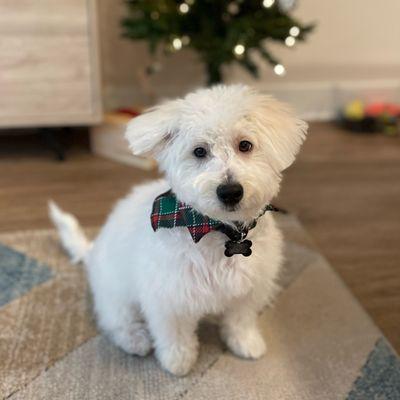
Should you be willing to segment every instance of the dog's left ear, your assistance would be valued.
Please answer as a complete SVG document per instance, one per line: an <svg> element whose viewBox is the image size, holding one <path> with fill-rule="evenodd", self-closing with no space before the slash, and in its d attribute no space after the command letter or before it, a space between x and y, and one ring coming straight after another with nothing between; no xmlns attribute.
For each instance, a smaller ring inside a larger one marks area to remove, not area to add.
<svg viewBox="0 0 400 400"><path fill-rule="evenodd" d="M135 155L156 155L163 145L177 130L178 124L180 105L180 99L167 102L152 108L131 120L128 124L125 136L129 142L129 146Z"/></svg>
<svg viewBox="0 0 400 400"><path fill-rule="evenodd" d="M266 145L270 151L271 161L279 171L283 171L293 163L302 143L305 139L308 127L307 123L296 117L290 108L285 104L267 95L258 95L254 111L251 115L250 118L265 139Z"/></svg>

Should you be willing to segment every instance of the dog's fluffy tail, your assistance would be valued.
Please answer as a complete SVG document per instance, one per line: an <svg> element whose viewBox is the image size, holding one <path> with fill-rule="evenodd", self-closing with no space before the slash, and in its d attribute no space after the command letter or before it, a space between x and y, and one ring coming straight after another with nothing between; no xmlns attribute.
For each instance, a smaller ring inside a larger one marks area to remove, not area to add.
<svg viewBox="0 0 400 400"><path fill-rule="evenodd" d="M85 260L85 257L91 248L91 244L90 242L84 233L76 218L72 215L61 210L54 201L49 201L49 214L50 218L56 227L58 231L61 241L63 247L70 257L71 258L71 262L75 264Z"/></svg>

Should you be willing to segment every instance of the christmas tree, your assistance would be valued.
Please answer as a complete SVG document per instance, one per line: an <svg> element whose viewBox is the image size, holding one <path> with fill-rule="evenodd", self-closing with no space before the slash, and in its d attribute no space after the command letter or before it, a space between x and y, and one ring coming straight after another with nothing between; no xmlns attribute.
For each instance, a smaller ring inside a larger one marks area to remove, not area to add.
<svg viewBox="0 0 400 400"><path fill-rule="evenodd" d="M237 62L257 78L259 68L250 55L257 51L262 58L272 65L276 74L281 75L285 73L284 67L271 53L267 46L269 41L278 41L291 48L297 41L303 40L312 29L312 25L304 25L290 15L290 11L293 7L295 0L184 0L179 1L167 0L127 0L129 15L122 21L124 36L137 40L146 40L149 45L150 52L154 54L160 47L167 53L172 53L180 50L186 46L194 50L199 55L207 70L208 84L222 82L222 66Z"/></svg>

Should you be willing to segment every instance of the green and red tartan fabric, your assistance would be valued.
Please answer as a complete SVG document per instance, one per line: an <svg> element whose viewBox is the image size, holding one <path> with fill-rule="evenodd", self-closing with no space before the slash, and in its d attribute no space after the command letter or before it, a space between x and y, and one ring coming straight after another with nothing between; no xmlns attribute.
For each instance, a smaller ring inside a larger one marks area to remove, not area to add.
<svg viewBox="0 0 400 400"><path fill-rule="evenodd" d="M200 241L203 236L214 230L218 230L223 224L222 222L212 219L199 213L194 209L178 200L171 190L158 196L154 201L151 216L151 222L153 230L156 231L161 228L187 227L195 243Z"/></svg>

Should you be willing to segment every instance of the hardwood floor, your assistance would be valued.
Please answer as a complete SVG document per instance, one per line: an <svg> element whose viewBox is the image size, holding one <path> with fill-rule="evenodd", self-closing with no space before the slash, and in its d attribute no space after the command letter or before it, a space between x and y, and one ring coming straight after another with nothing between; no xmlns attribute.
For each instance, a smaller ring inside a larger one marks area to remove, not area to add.
<svg viewBox="0 0 400 400"><path fill-rule="evenodd" d="M282 190L277 203L297 214L323 253L398 351L400 351L400 139L378 135L349 134L327 123L316 123L311 125L309 137L295 165L286 171ZM50 226L46 211L46 202L50 197L79 217L82 223L87 226L99 225L103 222L115 201L127 192L132 185L156 177L156 173L146 173L93 156L81 146L70 150L68 160L63 163L53 161L50 155L34 146L16 146L9 142L6 146L0 142L0 231L8 231L37 228L46 228Z"/></svg>
<svg viewBox="0 0 400 400"><path fill-rule="evenodd" d="M297 162L286 174L280 197L281 205L297 213L321 250L342 278L399 352L400 350L400 137L386 137L382 135L373 135L351 134L326 124L312 124L309 137Z"/></svg>

